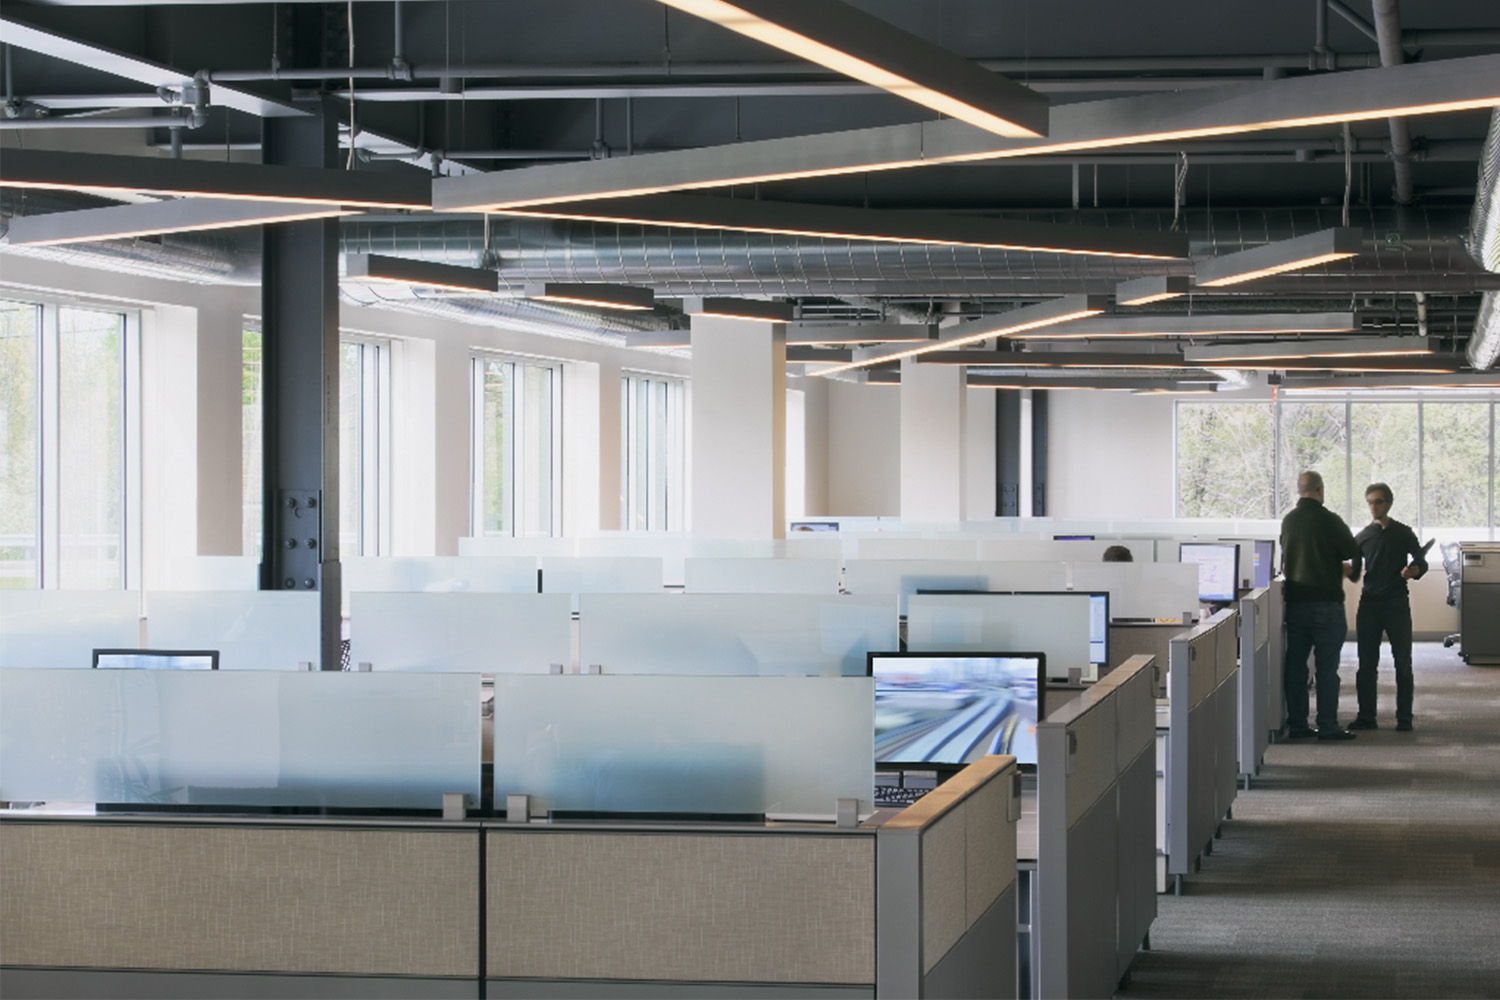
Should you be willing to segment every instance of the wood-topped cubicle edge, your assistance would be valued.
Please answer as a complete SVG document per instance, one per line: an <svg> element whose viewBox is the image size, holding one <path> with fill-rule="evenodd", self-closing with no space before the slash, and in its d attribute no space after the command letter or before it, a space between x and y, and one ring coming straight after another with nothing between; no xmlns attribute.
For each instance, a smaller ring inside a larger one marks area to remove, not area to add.
<svg viewBox="0 0 1500 1000"><path fill-rule="evenodd" d="M968 766L886 822L880 827L886 830L919 829L930 825L1003 771L1016 767L1016 757L1012 755L986 755Z"/></svg>

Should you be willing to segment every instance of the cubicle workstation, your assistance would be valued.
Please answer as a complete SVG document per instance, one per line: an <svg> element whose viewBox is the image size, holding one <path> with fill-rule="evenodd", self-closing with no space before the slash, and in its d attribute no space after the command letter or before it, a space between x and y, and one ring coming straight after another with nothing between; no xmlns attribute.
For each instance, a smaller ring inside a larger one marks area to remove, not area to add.
<svg viewBox="0 0 1500 1000"><path fill-rule="evenodd" d="M1239 602L1238 652L1240 668L1238 683L1238 747L1239 771L1245 790L1249 789L1254 776L1258 775L1270 740L1273 727L1269 707L1272 674L1280 674L1281 664L1271 657L1272 590L1262 586L1243 596Z"/></svg>
<svg viewBox="0 0 1500 1000"><path fill-rule="evenodd" d="M1154 657L1141 654L1130 659L1038 725L1036 862L1031 914L1032 997L1111 997L1127 972L1137 950L1146 943L1157 911L1154 837L1156 805Z"/></svg>
<svg viewBox="0 0 1500 1000"><path fill-rule="evenodd" d="M1160 888L1165 888L1165 875L1174 876L1176 892L1181 893L1183 876L1197 870L1200 854L1209 853L1222 820L1228 816L1238 787L1237 725L1238 715L1238 664L1237 611L1225 608L1201 624L1172 638L1169 647L1167 726L1158 728L1158 742L1164 743L1165 841L1165 866Z"/></svg>
<svg viewBox="0 0 1500 1000"><path fill-rule="evenodd" d="M908 604L907 649L914 651L955 651L1001 649L1024 649L1045 652L1048 678L1065 682L1094 681L1103 665L1107 663L1108 614L1090 594L1062 590L1042 593L920 593L911 597Z"/></svg>

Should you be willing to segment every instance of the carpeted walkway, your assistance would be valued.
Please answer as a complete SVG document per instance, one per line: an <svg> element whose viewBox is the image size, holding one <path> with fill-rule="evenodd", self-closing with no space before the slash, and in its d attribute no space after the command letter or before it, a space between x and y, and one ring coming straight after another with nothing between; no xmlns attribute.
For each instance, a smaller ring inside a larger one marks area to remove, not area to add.
<svg viewBox="0 0 1500 1000"><path fill-rule="evenodd" d="M1500 997L1500 668L1467 667L1454 650L1431 643L1417 645L1414 733L1394 733L1394 683L1387 649L1382 661L1379 730L1345 743L1294 742L1272 745L1251 791L1241 793L1200 873L1187 878L1183 896L1161 895L1149 953L1138 954L1122 997ZM1341 722L1355 716L1353 642L1343 652Z"/></svg>

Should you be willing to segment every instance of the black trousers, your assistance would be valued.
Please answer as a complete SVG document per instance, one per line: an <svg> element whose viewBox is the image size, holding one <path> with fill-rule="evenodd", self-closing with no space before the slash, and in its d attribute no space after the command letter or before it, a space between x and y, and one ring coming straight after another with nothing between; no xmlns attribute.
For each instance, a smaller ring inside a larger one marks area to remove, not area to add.
<svg viewBox="0 0 1500 1000"><path fill-rule="evenodd" d="M1395 668L1397 721L1411 721L1414 692L1412 664L1412 621L1408 594L1384 599L1361 598L1356 617L1358 660L1356 683L1360 719L1374 721L1377 714L1377 674L1382 633L1389 639Z"/></svg>

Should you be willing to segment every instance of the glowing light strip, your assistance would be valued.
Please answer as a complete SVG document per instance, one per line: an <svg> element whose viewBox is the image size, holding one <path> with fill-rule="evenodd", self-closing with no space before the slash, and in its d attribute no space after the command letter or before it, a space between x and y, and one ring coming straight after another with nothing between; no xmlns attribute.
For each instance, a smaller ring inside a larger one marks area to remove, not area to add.
<svg viewBox="0 0 1500 1000"><path fill-rule="evenodd" d="M1190 282L1187 276L1153 276L1122 282L1116 286L1116 303L1121 306L1137 306L1171 299L1187 293L1190 287Z"/></svg>
<svg viewBox="0 0 1500 1000"><path fill-rule="evenodd" d="M1004 137L1036 137L1046 133L1047 98L836 0L809 3L798 0L661 0L664 4L706 20L984 130Z"/></svg>
<svg viewBox="0 0 1500 1000"><path fill-rule="evenodd" d="M1430 355L1434 353L1427 338L1412 336L1390 337L1367 337L1322 340L1292 340L1259 344L1234 345L1218 347L1189 347L1184 350L1185 359L1194 362L1231 362L1323 357L1357 357L1364 358Z"/></svg>
<svg viewBox="0 0 1500 1000"><path fill-rule="evenodd" d="M793 320L796 306L790 302L721 297L688 297L683 300L683 311L689 314L736 320L783 323Z"/></svg>
<svg viewBox="0 0 1500 1000"><path fill-rule="evenodd" d="M1210 259L1197 264L1195 282L1200 287L1223 287L1291 271L1303 269L1355 256L1362 248L1362 236L1357 229L1333 228Z"/></svg>
<svg viewBox="0 0 1500 1000"><path fill-rule="evenodd" d="M630 311L646 311L654 308L654 293L651 289L634 286L603 283L568 283L547 282L526 285L523 293L526 298L542 301Z"/></svg>
<svg viewBox="0 0 1500 1000"><path fill-rule="evenodd" d="M1318 333L1351 333L1359 330L1359 319L1355 313L1287 313L1283 314L1206 314L1155 316L1147 315L1117 314L1076 324L1064 331L1019 334L1016 340L1064 340L1157 337L1243 336Z"/></svg>
<svg viewBox="0 0 1500 1000"><path fill-rule="evenodd" d="M181 199L171 201L105 207L11 218L6 241L12 245L46 246L133 238L168 233L207 231L245 226L278 224L358 214L358 210L315 206L304 203L250 203L228 200Z"/></svg>
<svg viewBox="0 0 1500 1000"><path fill-rule="evenodd" d="M994 337L1011 336L1027 330L1066 322L1102 313L1108 298L1102 296L1070 295L1056 300L1014 310L1001 316L974 321L954 328L950 335L906 349L878 351L850 362L808 373L822 376L954 348Z"/></svg>

